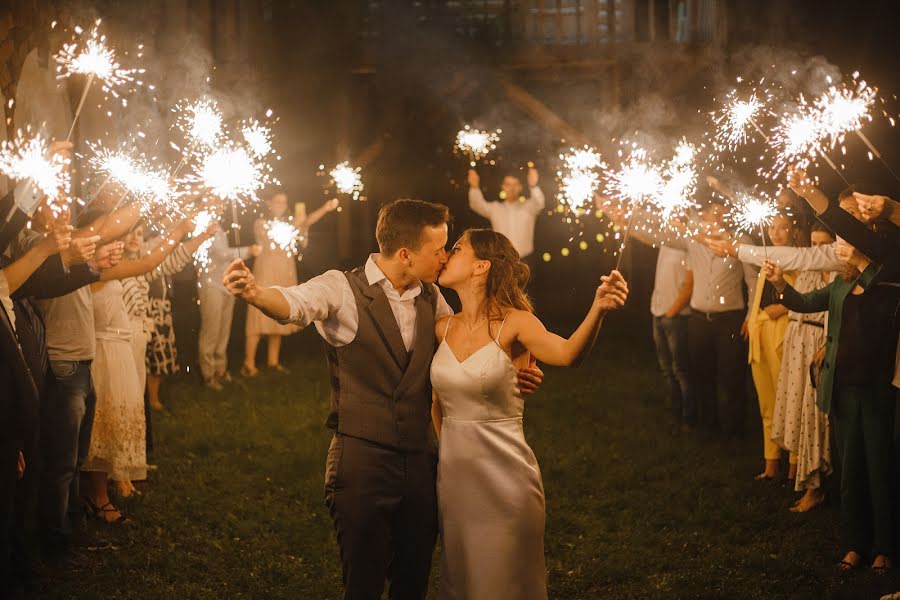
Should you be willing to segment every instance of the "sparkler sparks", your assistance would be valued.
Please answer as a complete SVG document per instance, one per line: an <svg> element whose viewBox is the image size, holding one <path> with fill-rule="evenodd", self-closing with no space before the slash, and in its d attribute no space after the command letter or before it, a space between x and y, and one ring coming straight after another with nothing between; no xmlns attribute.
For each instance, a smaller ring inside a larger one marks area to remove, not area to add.
<svg viewBox="0 0 900 600"><path fill-rule="evenodd" d="M737 99L735 90L728 94L724 108L715 118L716 125L715 140L717 148L733 151L748 140L748 127L752 126L757 132L766 137L756 123L755 118L765 106L764 102L760 100L755 92L746 100Z"/></svg>
<svg viewBox="0 0 900 600"><path fill-rule="evenodd" d="M503 132L499 129L494 132L472 129L468 124L463 129L458 132L454 147L454 153L462 153L468 156L470 160L470 166L475 167L477 162L496 149L496 145L499 141L499 134Z"/></svg>
<svg viewBox="0 0 900 600"><path fill-rule="evenodd" d="M626 203L635 205L647 199L651 199L659 194L664 182L661 170L658 166L648 162L646 151L640 148L633 148L627 161L623 162L618 170L607 170L604 176L606 183L604 194Z"/></svg>
<svg viewBox="0 0 900 600"><path fill-rule="evenodd" d="M194 217L194 223L195 227L190 237L198 237L204 234L208 230L210 226L217 218L213 211L203 210ZM202 243L194 254L194 261L198 268L204 272L208 272L211 262L211 258L209 252L213 242L213 238L209 238Z"/></svg>
<svg viewBox="0 0 900 600"><path fill-rule="evenodd" d="M106 44L107 40L105 35L99 33L99 19L87 39L83 42L76 41L64 44L61 50L54 58L58 64L57 68L58 78L65 78L77 74L82 74L94 77L103 82L104 91L112 94L118 98L117 87L123 87L129 84L142 85L144 84L134 76L143 74L146 70L142 68L123 68L118 61L115 52ZM76 31L81 31L79 27Z"/></svg>
<svg viewBox="0 0 900 600"><path fill-rule="evenodd" d="M563 167L569 171L565 173L561 171L557 173L560 183L558 198L561 203L576 211L582 211L593 199L600 185L600 177L596 170L606 168L599 153L592 148L587 147L577 150L571 148L569 154L559 156L563 163Z"/></svg>
<svg viewBox="0 0 900 600"><path fill-rule="evenodd" d="M263 224L272 250L279 249L293 256L298 254L302 235L300 231L289 222L278 220L271 220Z"/></svg>
<svg viewBox="0 0 900 600"><path fill-rule="evenodd" d="M665 179L657 194L650 199L660 210L660 217L664 223L693 205L693 197L696 191L697 175L694 163L697 148L683 139L676 148L675 155L666 165L664 173Z"/></svg>
<svg viewBox="0 0 900 600"><path fill-rule="evenodd" d="M742 192L736 192L734 199L730 204L730 209L727 216L728 219L738 231L749 233L767 228L778 213L778 208L775 200L765 197L758 197Z"/></svg>
<svg viewBox="0 0 900 600"><path fill-rule="evenodd" d="M48 140L41 132L31 136L30 128L25 131L19 130L12 140L5 140L0 147L0 172L17 181L28 180L43 194L51 199L53 214L58 215L64 208L63 202L67 199L70 188L70 176L67 168L70 161L59 154L50 154ZM33 211L37 206L29 207Z"/></svg>
<svg viewBox="0 0 900 600"><path fill-rule="evenodd" d="M775 128L770 139L770 144L776 151L775 173L779 173L789 165L795 162L803 166L807 165L820 147L824 133L818 114L810 110L801 97L801 106L795 114L787 114Z"/></svg>
<svg viewBox="0 0 900 600"><path fill-rule="evenodd" d="M859 83L856 90L842 87L833 86L815 102L814 106L819 112L819 121L822 134L831 138L832 147L840 140L845 133L859 131L862 127L865 120L871 121L870 110L875 101L876 91L869 87L864 81Z"/></svg>
<svg viewBox="0 0 900 600"><path fill-rule="evenodd" d="M268 181L266 171L262 164L253 158L247 148L231 143L227 143L203 157L194 173L185 178L188 183L202 187L213 195L225 200L231 200L239 203L257 199L257 191L263 188Z"/></svg>
<svg viewBox="0 0 900 600"><path fill-rule="evenodd" d="M359 200L364 187L361 177L359 167L353 168L346 161L335 166L329 173L332 182L340 193L351 195L354 200Z"/></svg>
<svg viewBox="0 0 900 600"><path fill-rule="evenodd" d="M270 128L261 124L255 120L251 120L242 127L242 134L246 143L250 149L257 158L263 158L267 156L271 153L273 148L272 137L272 133Z"/></svg>
<svg viewBox="0 0 900 600"><path fill-rule="evenodd" d="M217 145L223 135L223 116L215 100L208 97L202 97L192 102L181 102L176 105L173 110L177 115L176 125L190 145L199 148L211 148Z"/></svg>

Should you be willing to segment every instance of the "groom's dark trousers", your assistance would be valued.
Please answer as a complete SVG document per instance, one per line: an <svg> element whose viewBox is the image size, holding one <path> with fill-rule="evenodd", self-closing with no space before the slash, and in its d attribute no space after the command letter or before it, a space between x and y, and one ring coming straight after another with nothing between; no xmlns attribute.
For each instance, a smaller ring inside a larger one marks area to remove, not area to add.
<svg viewBox="0 0 900 600"><path fill-rule="evenodd" d="M433 285L423 284L422 292L415 298L416 320L413 348L408 352L387 297L378 283L369 284L363 268L345 274L358 304L359 326L354 340L343 346L326 345L332 385L332 406L327 425L335 431L326 462L325 499L335 526L343 570L345 600L379 600L388 579L391 600L424 600L438 527L436 491L437 458L432 441L430 367L435 345L434 320L437 298Z"/></svg>

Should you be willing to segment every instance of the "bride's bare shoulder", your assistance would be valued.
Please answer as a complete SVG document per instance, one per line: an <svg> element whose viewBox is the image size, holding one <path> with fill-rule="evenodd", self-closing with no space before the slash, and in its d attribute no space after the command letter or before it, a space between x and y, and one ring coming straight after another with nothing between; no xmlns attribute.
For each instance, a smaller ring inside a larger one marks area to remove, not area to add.
<svg viewBox="0 0 900 600"><path fill-rule="evenodd" d="M449 320L452 318L452 315L446 316L440 318L435 321L435 333L438 343L442 342L446 331Z"/></svg>

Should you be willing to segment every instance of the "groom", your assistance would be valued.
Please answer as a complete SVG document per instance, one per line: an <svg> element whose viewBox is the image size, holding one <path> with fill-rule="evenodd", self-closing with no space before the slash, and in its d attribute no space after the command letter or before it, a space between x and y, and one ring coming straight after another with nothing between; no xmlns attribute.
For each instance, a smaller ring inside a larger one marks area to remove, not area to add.
<svg viewBox="0 0 900 600"><path fill-rule="evenodd" d="M434 283L446 263L449 213L447 206L402 198L380 208L375 235L381 253L371 255L364 266L349 272L329 271L297 287L259 287L250 271L239 258L226 269L223 282L229 291L273 318L305 327L313 323L326 342L333 397L327 425L335 431L326 460L325 499L333 520L341 556L346 599L373 600L381 597L386 577L390 582L390 599L424 599L437 532L436 456L432 442L430 365L435 348L434 321L453 312ZM524 394L533 392L540 383L543 373L535 367L519 371L519 385Z"/></svg>

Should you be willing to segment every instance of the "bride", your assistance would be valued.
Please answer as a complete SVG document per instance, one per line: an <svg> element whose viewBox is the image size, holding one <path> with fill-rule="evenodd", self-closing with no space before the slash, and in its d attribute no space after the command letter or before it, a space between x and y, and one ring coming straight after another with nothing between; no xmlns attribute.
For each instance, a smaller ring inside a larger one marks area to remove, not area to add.
<svg viewBox="0 0 900 600"><path fill-rule="evenodd" d="M547 598L543 543L545 516L543 485L536 458L524 438L522 423L524 400L515 385L518 366L527 366L529 354L550 365L577 365L592 349L605 314L624 305L628 294L628 285L617 270L602 278L588 314L568 340L548 331L534 314L524 289L530 272L506 237L491 230L471 229L463 232L438 280L441 286L455 289L462 303L462 312L436 322L437 348L430 370L435 397L432 416L441 445L437 486L443 551L440 582L442 599Z"/></svg>

